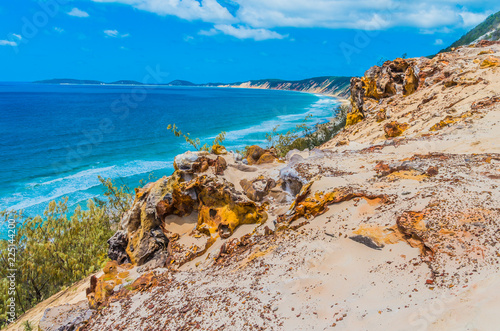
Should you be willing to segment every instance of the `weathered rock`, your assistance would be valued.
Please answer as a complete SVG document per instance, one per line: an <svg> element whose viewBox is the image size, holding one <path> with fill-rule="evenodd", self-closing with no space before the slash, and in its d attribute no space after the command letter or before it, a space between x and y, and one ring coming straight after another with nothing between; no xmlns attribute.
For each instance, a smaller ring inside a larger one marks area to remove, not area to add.
<svg viewBox="0 0 500 331"><path fill-rule="evenodd" d="M134 255L133 262L138 265L142 265L146 263L155 258L155 255L163 255L167 250L169 240L168 239L163 232L160 227L142 233L142 235L135 245L129 245L128 251ZM135 238L132 236L131 240L133 244Z"/></svg>
<svg viewBox="0 0 500 331"><path fill-rule="evenodd" d="M377 122L381 122L385 120L387 117L387 112L385 108L381 108L376 114L376 120Z"/></svg>
<svg viewBox="0 0 500 331"><path fill-rule="evenodd" d="M194 162L198 161L198 160L200 156L208 154L209 153L197 152L192 152L188 151L184 153L179 155L177 155L174 159L174 169L177 170L182 170L187 171L192 170L192 166Z"/></svg>
<svg viewBox="0 0 500 331"><path fill-rule="evenodd" d="M260 158L265 152L265 150L259 146L255 145L253 145L248 148L246 156L249 166L250 165L256 164Z"/></svg>
<svg viewBox="0 0 500 331"><path fill-rule="evenodd" d="M351 112L347 114L346 121L346 126L350 126L355 124L363 120L364 118L363 114L359 111L355 112Z"/></svg>
<svg viewBox="0 0 500 331"><path fill-rule="evenodd" d="M267 179L263 177L259 177L251 181L246 179L240 180L240 184L246 196L250 199L257 202L261 202L265 196L269 193L270 189L274 188L276 186L276 182L272 179Z"/></svg>
<svg viewBox="0 0 500 331"><path fill-rule="evenodd" d="M427 244L428 230L424 220L425 212L418 212L410 211L404 213L398 218L396 223L400 231L404 234L407 241L412 247L418 247L423 255L429 254L433 254L433 249Z"/></svg>
<svg viewBox="0 0 500 331"><path fill-rule="evenodd" d="M261 164L272 163L276 160L276 156L272 153L268 151L266 151L259 159L256 164Z"/></svg>
<svg viewBox="0 0 500 331"><path fill-rule="evenodd" d="M363 83L361 79L356 77L352 77L350 82L351 86L351 112L356 113L360 112L362 117L364 115L363 112L364 111L363 106L364 106L365 90L363 87Z"/></svg>
<svg viewBox="0 0 500 331"><path fill-rule="evenodd" d="M119 229L107 242L109 246L108 251L108 257L112 260L117 261L118 264L129 263L131 262L129 257L126 252L126 249L128 245L128 239L125 231Z"/></svg>
<svg viewBox="0 0 500 331"><path fill-rule="evenodd" d="M271 163L275 161L276 157L276 155L270 150L266 150L256 145L255 145L248 147L246 158L248 165Z"/></svg>
<svg viewBox="0 0 500 331"><path fill-rule="evenodd" d="M307 183L307 179L301 177L297 171L294 167L294 165L303 161L303 158L299 156L300 158L295 159L295 162L290 162L287 166L280 170L279 176L281 181L282 190L291 194L292 196L296 196L302 189L303 185Z"/></svg>
<svg viewBox="0 0 500 331"><path fill-rule="evenodd" d="M492 56L489 56L489 57L485 59L481 62L480 67L482 69L493 67L499 67L500 65L500 59Z"/></svg>
<svg viewBox="0 0 500 331"><path fill-rule="evenodd" d="M372 66L362 78L351 78L351 109L347 115L346 126L351 126L361 121L368 116L370 103L378 102L382 99L392 97L396 95L409 95L414 93L418 88L421 80L425 80L425 77L419 77L417 74L418 69L416 67L417 63L424 64L425 60L419 62L414 60L398 59L391 61L387 61L381 66ZM377 121L382 121L386 119L385 113L378 112L376 116ZM431 71L427 70L422 76L430 75Z"/></svg>
<svg viewBox="0 0 500 331"><path fill-rule="evenodd" d="M63 305L50 308L47 308L44 312L39 324L39 329L43 331L74 331L85 324L91 317L94 311L89 309L87 300L83 300L72 305L67 303Z"/></svg>
<svg viewBox="0 0 500 331"><path fill-rule="evenodd" d="M221 145L217 144L212 146L211 153L217 155L226 155L227 153L227 151L225 147Z"/></svg>
<svg viewBox="0 0 500 331"><path fill-rule="evenodd" d="M407 96L412 94L415 93L418 87L419 80L415 74L413 67L408 67L405 74L404 85L404 95Z"/></svg>
<svg viewBox="0 0 500 331"><path fill-rule="evenodd" d="M280 222L286 222L290 223L300 218L311 219L328 211L328 205L351 200L355 198L378 199L384 203L388 201L388 197L384 195L377 195L364 192L355 192L349 188L338 188L330 192L316 192L313 196L311 193L311 188L313 181L304 186L292 204L289 211L284 215L279 216L278 218Z"/></svg>
<svg viewBox="0 0 500 331"><path fill-rule="evenodd" d="M225 170L227 169L227 163L225 159L223 157L219 156L218 156L215 162L215 171L216 175L223 175Z"/></svg>
<svg viewBox="0 0 500 331"><path fill-rule="evenodd" d="M404 123L399 123L395 121L391 121L393 122L388 123L384 126L384 130L387 138L396 137L400 136L408 127L408 124Z"/></svg>
<svg viewBox="0 0 500 331"><path fill-rule="evenodd" d="M247 198L236 191L234 185L222 179L210 178L206 178L199 179L197 185L200 191L198 195L200 203L198 213L198 223L197 230L211 235L215 233L223 234L220 237L226 237L232 234L239 225L244 224L261 223L267 219L267 215L263 209Z"/></svg>
<svg viewBox="0 0 500 331"><path fill-rule="evenodd" d="M114 294L119 285L123 284L124 280L129 276L128 270L133 266L129 264L125 264L120 266L114 261L109 261L103 269L103 274L100 278L91 277L90 286L86 292L90 308L95 309L107 303L109 298Z"/></svg>

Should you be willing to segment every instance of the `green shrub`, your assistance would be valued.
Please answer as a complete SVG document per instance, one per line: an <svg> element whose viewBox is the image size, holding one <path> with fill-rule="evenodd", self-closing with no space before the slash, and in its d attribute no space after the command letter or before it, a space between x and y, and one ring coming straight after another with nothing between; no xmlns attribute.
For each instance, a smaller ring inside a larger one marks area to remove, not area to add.
<svg viewBox="0 0 500 331"><path fill-rule="evenodd" d="M205 151L210 152L213 146L222 145L222 143L225 139L226 135L226 132L222 132L217 135L211 145L205 144L201 145L201 142L199 138L192 139L189 133L184 134L180 130L175 124L169 124L166 129L170 131L177 137L183 137L187 143L194 147L198 151Z"/></svg>
<svg viewBox="0 0 500 331"><path fill-rule="evenodd" d="M14 269L16 286L15 290L16 312L18 316L42 301L64 288L100 269L103 264L107 259L107 241L113 234L123 212L130 207L132 200L131 195L125 192L124 188L116 188L111 181L99 178L106 189L105 195L107 200L88 201L86 211L78 206L70 217L68 215L67 198L59 202L51 201L42 216L28 217L21 211L4 211L0 212L1 221L15 220L17 225L16 233L11 242L4 240L0 240L0 300L5 303L10 296L8 292L9 286L6 276ZM0 308L0 327L7 325L7 306L3 304ZM9 247L15 247L15 261L11 266L9 259Z"/></svg>
<svg viewBox="0 0 500 331"><path fill-rule="evenodd" d="M284 157L290 150L297 149L302 151L307 148L310 149L320 146L334 137L341 129L345 127L347 113L349 107L346 105L342 105L337 108L337 116L333 121L326 123L318 124L312 127L307 125L307 121L313 116L311 115L306 116L302 123L298 124L295 128L285 133L278 133L279 125L274 127L272 132L266 134L266 138L268 142L268 147L276 150L278 157Z"/></svg>

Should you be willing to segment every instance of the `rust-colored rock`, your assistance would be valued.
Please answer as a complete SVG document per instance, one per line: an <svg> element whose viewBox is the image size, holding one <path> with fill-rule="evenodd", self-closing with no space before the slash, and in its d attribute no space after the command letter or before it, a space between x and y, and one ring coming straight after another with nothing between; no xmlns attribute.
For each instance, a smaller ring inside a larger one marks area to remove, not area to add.
<svg viewBox="0 0 500 331"><path fill-rule="evenodd" d="M471 105L471 109L474 110L482 109L493 105L494 104L500 102L500 97L498 96L494 96L492 97L483 99L475 102Z"/></svg>
<svg viewBox="0 0 500 331"><path fill-rule="evenodd" d="M263 209L245 197L237 194L234 185L224 180L209 178L204 178L199 180L198 186L199 188L198 198L200 203L198 213L198 223L197 230L211 235L218 232L223 237L231 235L236 228L242 224L261 223L267 219L267 215Z"/></svg>
<svg viewBox="0 0 500 331"><path fill-rule="evenodd" d="M272 163L276 160L276 156L271 152L267 151L259 158L259 160L255 163L260 165L261 164Z"/></svg>
<svg viewBox="0 0 500 331"><path fill-rule="evenodd" d="M248 148L246 156L249 166L250 165L256 164L260 158L265 152L265 150L259 146L255 145L253 145Z"/></svg>
<svg viewBox="0 0 500 331"><path fill-rule="evenodd" d="M499 67L500 65L500 59L496 57L490 56L489 57L483 60L480 65L480 69L484 69L492 67Z"/></svg>
<svg viewBox="0 0 500 331"><path fill-rule="evenodd" d="M387 138L397 137L399 136L408 128L408 124L404 123L399 123L395 121L386 124L384 127L385 134Z"/></svg>
<svg viewBox="0 0 500 331"><path fill-rule="evenodd" d="M218 156L215 162L215 171L216 175L223 175L225 170L227 169L227 163L225 159L223 157L219 156Z"/></svg>
<svg viewBox="0 0 500 331"><path fill-rule="evenodd" d="M297 196L289 211L286 215L282 215L277 219L281 222L287 221L289 223L294 221L302 217L306 219L310 219L328 211L328 205L350 200L355 198L378 199L385 203L389 201L388 197L384 195L377 195L364 192L356 192L349 188L339 188L327 193L321 192L316 192L312 197L310 191L312 184L312 182L303 187L301 191Z"/></svg>
<svg viewBox="0 0 500 331"><path fill-rule="evenodd" d="M377 122L381 122L387 119L387 112L385 108L381 108L376 114L376 120Z"/></svg>
<svg viewBox="0 0 500 331"><path fill-rule="evenodd" d="M251 181L244 179L240 181L240 185L248 198L254 201L258 202L262 201L264 197L268 194L270 190L276 186L276 182L272 179L267 179L263 177L259 177Z"/></svg>
<svg viewBox="0 0 500 331"><path fill-rule="evenodd" d="M173 215L181 217L186 216L194 212L198 215L198 230L210 235L218 234L222 237L230 236L239 224L258 223L266 219L267 215L262 208L235 189L234 185L222 179L206 175L198 176L197 172L205 161L215 168L216 175L222 175L227 166L225 159L221 155L214 160L204 156L188 154L185 160L178 158L181 167L192 170L177 170L171 177L165 177L138 190L132 207L124 215L120 225L123 236L122 242L126 243L125 256L130 257L130 262L139 266L146 264L154 266L164 266L168 259L169 240L165 233L170 233L165 223L166 218ZM110 247L113 253L117 251L117 247Z"/></svg>
<svg viewBox="0 0 500 331"><path fill-rule="evenodd" d="M363 87L363 82L360 78L356 77L352 77L350 82L351 88L351 112L354 113L360 113L362 117L363 115L363 111L365 94L365 90Z"/></svg>
<svg viewBox="0 0 500 331"><path fill-rule="evenodd" d="M359 111L355 112L351 112L347 114L346 122L346 126L350 126L355 124L363 120L364 118L363 114Z"/></svg>
<svg viewBox="0 0 500 331"><path fill-rule="evenodd" d="M133 266L129 264L126 264L119 266L116 261L109 261L103 269L104 274L97 279L94 275L90 280L90 287L86 290L87 298L88 299L90 308L95 309L107 303L109 298L115 293L115 287L122 284L128 276L128 270Z"/></svg>
<svg viewBox="0 0 500 331"><path fill-rule="evenodd" d="M158 284L158 279L154 271L150 272L142 275L138 278L130 285L130 289L134 291L142 291Z"/></svg>
<svg viewBox="0 0 500 331"><path fill-rule="evenodd" d="M227 153L227 151L225 147L221 145L217 144L212 146L211 153L217 155L226 155Z"/></svg>
<svg viewBox="0 0 500 331"><path fill-rule="evenodd" d="M260 164L271 163L275 161L276 159L276 155L270 150L266 150L256 145L253 145L248 148L246 156L247 161L249 165Z"/></svg>
<svg viewBox="0 0 500 331"><path fill-rule="evenodd" d="M425 212L408 211L404 213L398 218L396 223L399 229L403 234L406 241L413 247L418 247L423 255L433 254L433 249L429 246L427 241L428 235L428 229L424 220Z"/></svg>
<svg viewBox="0 0 500 331"><path fill-rule="evenodd" d="M433 166L432 166L427 169L426 174L429 176L433 176L437 175L439 171L437 167Z"/></svg>
<svg viewBox="0 0 500 331"><path fill-rule="evenodd" d="M405 75L404 84L404 95L407 96L412 94L415 93L418 87L419 81L415 73L414 69L410 66L406 71Z"/></svg>

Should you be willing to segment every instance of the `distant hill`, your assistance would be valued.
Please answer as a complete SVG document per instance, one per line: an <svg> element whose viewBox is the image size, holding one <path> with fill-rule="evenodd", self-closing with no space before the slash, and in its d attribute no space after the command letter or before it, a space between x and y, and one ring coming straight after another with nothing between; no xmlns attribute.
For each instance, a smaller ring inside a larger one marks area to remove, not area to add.
<svg viewBox="0 0 500 331"><path fill-rule="evenodd" d="M488 17L485 21L484 21L459 39L447 48L440 52L447 52L454 48L461 46L468 45L477 41L482 40L500 40L500 11Z"/></svg>
<svg viewBox="0 0 500 331"><path fill-rule="evenodd" d="M215 83L197 84L184 80L174 80L166 84L158 84L164 86L191 86L214 87L252 88L299 91L313 93L321 93L344 98L349 96L350 81L350 77L325 76L293 81L289 80L273 79L250 80L245 82L225 83ZM143 85L143 83L130 80L121 80L110 83L92 80L62 79L51 79L33 82L44 84L68 84L115 85L119 84L124 85Z"/></svg>
<svg viewBox="0 0 500 331"><path fill-rule="evenodd" d="M193 83L188 81L182 80L175 80L165 85L172 86L195 86L197 85Z"/></svg>
<svg viewBox="0 0 500 331"><path fill-rule="evenodd" d="M50 84L86 84L99 85L104 84L103 82L94 80L88 80L68 79L51 79L47 80L36 81L33 83Z"/></svg>

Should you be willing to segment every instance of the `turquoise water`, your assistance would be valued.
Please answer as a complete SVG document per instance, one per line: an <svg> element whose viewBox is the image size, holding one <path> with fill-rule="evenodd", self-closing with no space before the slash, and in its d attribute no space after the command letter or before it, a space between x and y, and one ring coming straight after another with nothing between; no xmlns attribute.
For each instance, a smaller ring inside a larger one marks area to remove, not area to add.
<svg viewBox="0 0 500 331"><path fill-rule="evenodd" d="M238 149L250 144L259 144L265 147L265 133L280 123L280 130L288 130L303 120L306 114L313 114L316 122L332 117L337 100L323 96L294 92L246 89L110 86L54 85L19 83L0 83L0 130L2 138L0 142L0 209L22 209L29 214L41 213L48 201L68 196L71 207L103 193L97 175L114 178L117 184L124 184L131 188L138 187L140 179L147 179L152 172L156 178L173 173L172 161L174 156L192 148L182 140L166 130L167 124L174 123L183 131L208 142L221 131L227 131L227 149Z"/></svg>

